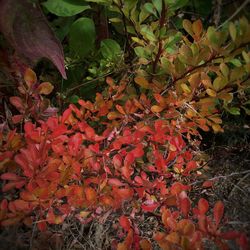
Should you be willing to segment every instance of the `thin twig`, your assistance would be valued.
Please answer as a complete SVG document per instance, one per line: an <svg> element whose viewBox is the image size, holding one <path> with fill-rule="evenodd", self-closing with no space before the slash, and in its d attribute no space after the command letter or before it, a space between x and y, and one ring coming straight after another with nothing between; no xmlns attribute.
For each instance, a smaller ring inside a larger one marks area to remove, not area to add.
<svg viewBox="0 0 250 250"><path fill-rule="evenodd" d="M207 181L214 181L220 179L226 179L233 176L245 174L249 174L250 172L250 170L245 170L247 171L239 172L232 173L228 175L221 175L213 177L214 178L207 179ZM199 181L196 181L188 185L195 185L201 183L202 183L205 181L203 180Z"/></svg>
<svg viewBox="0 0 250 250"><path fill-rule="evenodd" d="M221 28L222 27L231 20L239 13L240 13L241 10L249 3L250 3L250 0L246 0L246 1L242 3L242 4L230 17L219 26L218 26L217 30Z"/></svg>

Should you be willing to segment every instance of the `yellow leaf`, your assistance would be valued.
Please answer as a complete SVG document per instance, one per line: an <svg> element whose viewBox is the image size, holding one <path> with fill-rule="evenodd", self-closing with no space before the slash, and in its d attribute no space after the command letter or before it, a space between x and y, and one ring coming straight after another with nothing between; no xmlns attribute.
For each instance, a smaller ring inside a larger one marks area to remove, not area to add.
<svg viewBox="0 0 250 250"><path fill-rule="evenodd" d="M155 113L160 113L164 108L160 106L154 105L151 107L151 111Z"/></svg>
<svg viewBox="0 0 250 250"><path fill-rule="evenodd" d="M189 33L192 37L193 33L192 24L189 20L185 19L184 19L182 24L184 29L188 32L186 33Z"/></svg>
<svg viewBox="0 0 250 250"><path fill-rule="evenodd" d="M114 120L118 118L121 118L122 116L120 113L116 112L109 112L107 116L108 119L110 120Z"/></svg>
<svg viewBox="0 0 250 250"><path fill-rule="evenodd" d="M235 26L233 22L230 22L229 27L229 32L232 39L234 42L236 39L237 31Z"/></svg>
<svg viewBox="0 0 250 250"><path fill-rule="evenodd" d="M26 84L29 90L32 86L32 85L36 83L37 81L36 73L33 70L29 68L27 68L24 75L24 79Z"/></svg>
<svg viewBox="0 0 250 250"><path fill-rule="evenodd" d="M54 87L51 83L47 82L45 82L41 83L38 87L38 90L39 94L49 95L52 91L53 91Z"/></svg>
<svg viewBox="0 0 250 250"><path fill-rule="evenodd" d="M214 97L218 96L217 95L216 91L215 91L211 89L207 89L206 92L209 96Z"/></svg>
<svg viewBox="0 0 250 250"><path fill-rule="evenodd" d="M220 125L218 124L213 124L212 127L215 133L222 132L224 131Z"/></svg>
<svg viewBox="0 0 250 250"><path fill-rule="evenodd" d="M90 213L89 211L81 211L79 214L82 219L86 218Z"/></svg>
<svg viewBox="0 0 250 250"><path fill-rule="evenodd" d="M223 75L226 77L229 75L229 70L228 66L224 63L221 63L220 65L220 69Z"/></svg>
<svg viewBox="0 0 250 250"><path fill-rule="evenodd" d="M138 76L134 78L135 83L136 83L142 87L146 89L150 88L149 87L149 82L144 77Z"/></svg>
<svg viewBox="0 0 250 250"><path fill-rule="evenodd" d="M191 93L191 89L186 85L188 84L183 83L182 85L181 83L181 87L184 92L188 94Z"/></svg>
<svg viewBox="0 0 250 250"><path fill-rule="evenodd" d="M213 82L213 86L216 91L218 91L222 89L226 86L228 82L226 78L224 77L220 77L220 76L216 78Z"/></svg>
<svg viewBox="0 0 250 250"><path fill-rule="evenodd" d="M214 123L218 124L222 124L222 119L218 117L210 117L208 118L214 122Z"/></svg>

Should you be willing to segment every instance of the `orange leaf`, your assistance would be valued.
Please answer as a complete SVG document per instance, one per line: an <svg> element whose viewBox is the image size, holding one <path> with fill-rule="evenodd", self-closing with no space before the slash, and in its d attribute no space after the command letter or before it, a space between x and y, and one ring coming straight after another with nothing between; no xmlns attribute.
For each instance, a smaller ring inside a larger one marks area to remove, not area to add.
<svg viewBox="0 0 250 250"><path fill-rule="evenodd" d="M224 212L224 205L222 201L218 201L218 203L217 201L214 207L213 213L216 224L217 228L223 216Z"/></svg>
<svg viewBox="0 0 250 250"><path fill-rule="evenodd" d="M126 188L118 188L120 189L116 189L115 192L120 198L125 199L131 199L133 197L134 191L132 189Z"/></svg>
<svg viewBox="0 0 250 250"><path fill-rule="evenodd" d="M142 250L152 250L152 246L149 240L145 239L141 239L143 240L140 240L140 246Z"/></svg>
<svg viewBox="0 0 250 250"><path fill-rule="evenodd" d="M160 106L156 105L154 105L151 107L151 111L155 113L160 113L164 108Z"/></svg>
<svg viewBox="0 0 250 250"><path fill-rule="evenodd" d="M126 216L122 215L119 219L119 222L121 226L124 230L128 232L131 227L131 224L129 220Z"/></svg>
<svg viewBox="0 0 250 250"><path fill-rule="evenodd" d="M32 85L36 83L37 81L36 73L31 69L29 68L27 68L24 75L24 79L29 90L32 86Z"/></svg>
<svg viewBox="0 0 250 250"><path fill-rule="evenodd" d="M195 34L195 35L199 37L201 33L203 28L201 20L199 20L201 19L197 20L192 24L192 28Z"/></svg>
<svg viewBox="0 0 250 250"><path fill-rule="evenodd" d="M115 105L116 108L121 114L126 115L126 113L123 108L123 107L117 104L118 105Z"/></svg>
<svg viewBox="0 0 250 250"><path fill-rule="evenodd" d="M45 82L41 83L38 87L38 90L39 94L49 95L52 91L53 91L54 87L51 83L47 82Z"/></svg>
<svg viewBox="0 0 250 250"><path fill-rule="evenodd" d="M166 238L166 240L167 240L172 243L174 244L178 244L180 241L180 237L178 233L177 232L173 232L169 234L168 234Z"/></svg>
<svg viewBox="0 0 250 250"><path fill-rule="evenodd" d="M96 192L93 188L89 187L87 187L86 189L85 187L84 193L85 191L86 198L87 200L93 202L95 199L96 201L96 196L97 196Z"/></svg>
<svg viewBox="0 0 250 250"><path fill-rule="evenodd" d="M136 83L142 87L146 89L150 88L149 87L149 83L144 77L138 76L134 78L135 83Z"/></svg>

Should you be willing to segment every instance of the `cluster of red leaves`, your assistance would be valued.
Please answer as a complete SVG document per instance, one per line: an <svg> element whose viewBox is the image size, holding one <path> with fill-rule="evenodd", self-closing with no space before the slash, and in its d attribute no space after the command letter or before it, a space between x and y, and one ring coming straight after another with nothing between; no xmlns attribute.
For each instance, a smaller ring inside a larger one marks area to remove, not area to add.
<svg viewBox="0 0 250 250"><path fill-rule="evenodd" d="M126 94L129 90L128 81L122 80L118 85L109 77L107 81L109 87L106 93L96 95L96 102L79 100L78 105L71 104L61 116L51 117L45 121L39 120L36 124L28 121L24 124L24 134L19 134L11 130L8 135L0 134L1 150L0 156L3 185L2 191L8 195L1 201L0 220L2 226L7 226L21 222L30 227L35 223L41 231L47 230L47 224L60 224L69 216L75 216L82 223L88 223L95 219L101 219L107 216L111 211L115 211L119 216L119 224L127 235L124 241L116 244L117 249L152 249L151 242L147 239L141 238L135 217L150 213L160 218L164 231L155 233L154 239L162 249L202 249L204 237L212 240L223 249L227 249L226 239L236 239L241 249L247 249L246 237L242 234L237 232L221 232L220 227L223 223L224 206L220 200L215 204L212 217L207 215L209 207L208 201L201 197L196 208L188 196L192 186L182 182L183 177L197 176L197 170L201 167L194 157L197 153L195 149L200 143L191 137L199 135L196 127L200 125L182 118L178 109L182 104L173 92L163 99L158 93L154 95L157 102L164 102L166 107L163 113L155 112L153 102L143 94L138 97ZM130 209L121 215L121 212L129 201Z"/></svg>

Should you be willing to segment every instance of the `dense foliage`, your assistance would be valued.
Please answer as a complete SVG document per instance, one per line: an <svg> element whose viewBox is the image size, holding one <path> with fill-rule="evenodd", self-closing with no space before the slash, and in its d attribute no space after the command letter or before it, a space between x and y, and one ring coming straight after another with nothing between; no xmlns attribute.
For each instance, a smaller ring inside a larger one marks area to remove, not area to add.
<svg viewBox="0 0 250 250"><path fill-rule="evenodd" d="M9 57L12 63L5 71L17 85L16 95L9 98L9 102L15 109L12 116L0 128L0 164L3 196L0 214L1 227L21 223L29 227L35 226L42 231L49 230L49 225L62 224L66 218L77 219L85 225L96 219L101 223L112 213L116 214L119 222L117 240L113 242L113 247L119 249L152 249L152 242L156 241L162 249L204 249L207 239L214 242L220 249L228 249L227 240L235 240L241 249L249 248L244 232L224 231L224 205L221 200L212 205L203 197L190 197L194 182L198 180L206 163L200 151L201 131L223 132L222 112L227 112L233 115L249 114L249 89L250 55L248 48L250 40L250 24L245 16L234 22L228 22L218 29L212 26L204 28L201 20L191 21L184 18L181 29L171 23L179 9L185 6L188 1L155 0L149 1L120 1L116 0L88 1L78 5L75 1L64 1L59 5L55 0L49 0L43 3L45 10L62 17L73 17L64 28L59 29L62 41L67 36L65 48L68 79L63 81L58 97L63 102L67 100L67 108L64 103L60 105L61 113L51 105L56 103L55 98L48 98L55 87L50 83L38 80L36 74L21 58ZM35 59L43 56L53 61L65 78L62 62L47 54L53 47L59 58L63 56L58 41L51 37L51 30L46 26L45 38L53 40L52 47L43 48L36 55L36 50L40 42L36 37L33 53ZM126 41L111 39L107 36L107 26L100 28L94 19L83 13L94 10L103 18L99 11L105 10L115 32L123 34ZM148 214L157 218L161 226L151 239L141 237L142 233L138 225ZM0 21L1 30L15 49L18 36L25 37L25 32L16 36L8 32L13 26ZM201 183L204 188L212 188L213 182L208 180ZM6 12L13 5L13 1L5 1ZM76 82L84 78L91 87ZM31 12L24 7L24 16ZM80 88L81 94L71 94ZM91 58L90 64L84 63ZM31 59L27 52L26 57ZM123 51L120 44L124 45Z"/></svg>

